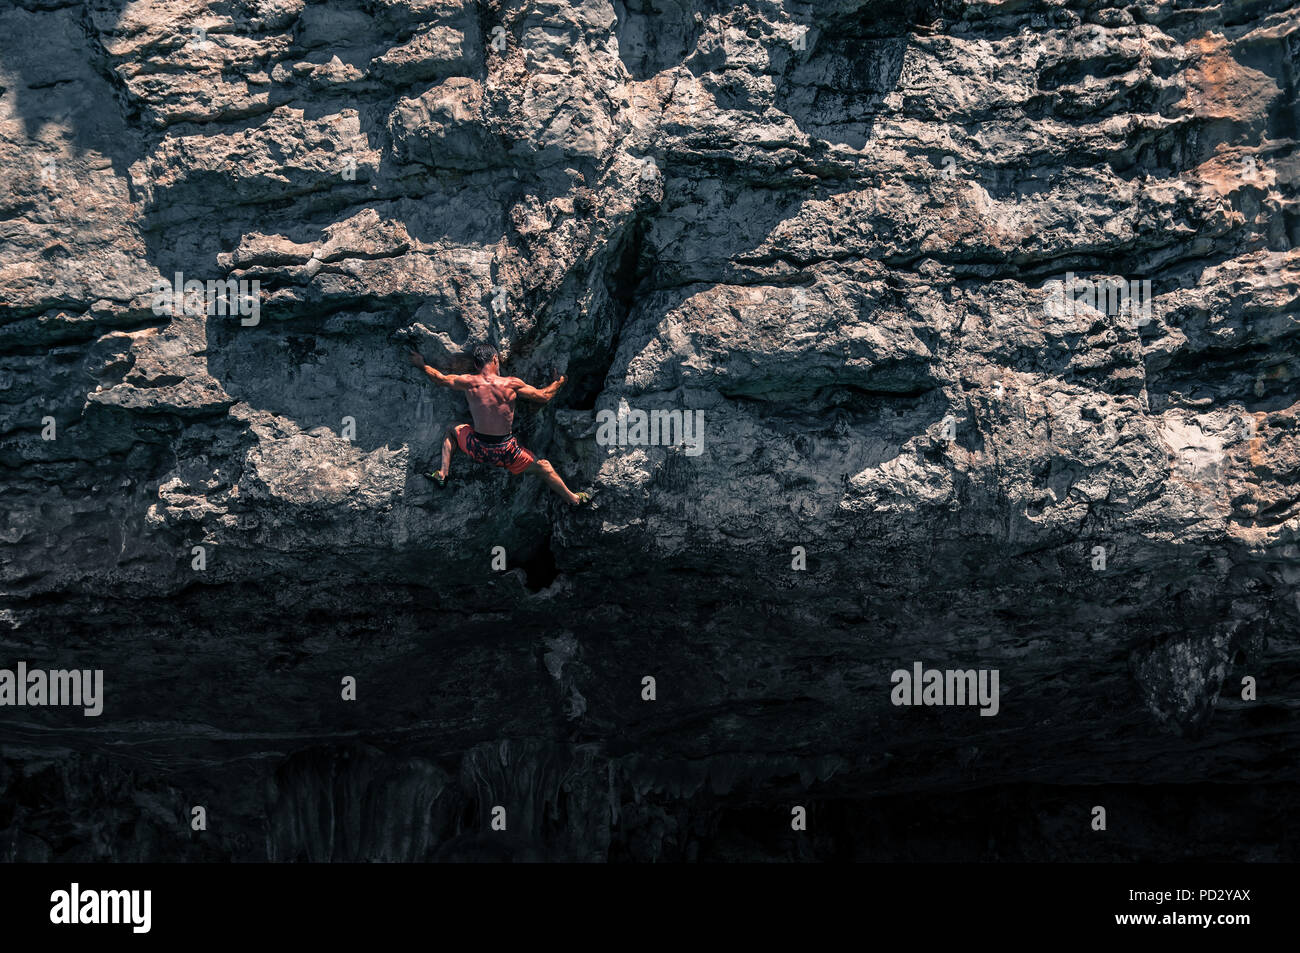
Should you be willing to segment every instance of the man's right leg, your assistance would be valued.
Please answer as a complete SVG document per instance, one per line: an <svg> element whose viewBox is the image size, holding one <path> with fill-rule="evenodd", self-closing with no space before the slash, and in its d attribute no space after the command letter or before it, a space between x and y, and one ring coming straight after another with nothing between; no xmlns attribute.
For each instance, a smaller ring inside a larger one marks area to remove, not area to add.
<svg viewBox="0 0 1300 953"><path fill-rule="evenodd" d="M449 427L444 438L442 449L442 461L441 472L445 478L449 473L449 470L451 458L456 448L454 427Z"/></svg>
<svg viewBox="0 0 1300 953"><path fill-rule="evenodd" d="M445 480L449 473L450 462L455 450L459 448L459 440L457 434L459 427L464 425L452 425L445 433L442 449L441 469L437 472Z"/></svg>

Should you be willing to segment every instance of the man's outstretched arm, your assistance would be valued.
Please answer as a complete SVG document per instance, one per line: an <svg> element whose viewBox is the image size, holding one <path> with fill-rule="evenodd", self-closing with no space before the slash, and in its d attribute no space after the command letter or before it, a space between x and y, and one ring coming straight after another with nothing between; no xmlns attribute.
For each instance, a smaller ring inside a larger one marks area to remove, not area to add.
<svg viewBox="0 0 1300 953"><path fill-rule="evenodd" d="M437 384L459 390L467 390L469 385L462 375L447 375L426 364L423 358L418 352L411 350L408 355L411 364L422 369Z"/></svg>
<svg viewBox="0 0 1300 953"><path fill-rule="evenodd" d="M517 378L511 378L511 382L515 385L517 396L539 403L547 403L552 400L567 379L562 375L559 379L542 388L536 388L529 385Z"/></svg>

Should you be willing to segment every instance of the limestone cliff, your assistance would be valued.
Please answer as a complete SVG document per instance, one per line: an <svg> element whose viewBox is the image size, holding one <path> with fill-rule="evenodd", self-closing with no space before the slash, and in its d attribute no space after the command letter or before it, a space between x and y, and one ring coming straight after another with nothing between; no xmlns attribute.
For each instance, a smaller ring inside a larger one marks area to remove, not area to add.
<svg viewBox="0 0 1300 953"><path fill-rule="evenodd" d="M1296 859L1269 819L1297 804L1300 259L1299 8L1292 0L1098 2L443 0L17 0L0 9L0 462L5 470L3 664L104 669L105 714L0 707L0 855L10 859L577 859L1198 857ZM408 342L446 371L478 340L498 346L508 372L535 383L568 377L552 404L521 409L516 432L598 506L572 512L535 482L457 458L446 490L427 481L446 426L468 419L462 395L433 387L404 360ZM914 664L1001 672L999 712L893 705L890 673ZM597 441L601 411L698 413L698 447ZM247 291L244 311L209 306L208 281ZM1095 804L1112 805L1107 838L1087 827ZM789 831L792 804L810 808L808 837ZM508 837L490 831L490 810L507 806ZM209 830L190 831L191 806L207 807Z"/></svg>

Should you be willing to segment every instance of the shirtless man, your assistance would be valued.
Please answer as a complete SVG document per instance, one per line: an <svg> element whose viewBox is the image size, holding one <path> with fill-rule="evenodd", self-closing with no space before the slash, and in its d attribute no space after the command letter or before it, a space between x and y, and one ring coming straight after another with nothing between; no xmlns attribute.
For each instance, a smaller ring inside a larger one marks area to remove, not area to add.
<svg viewBox="0 0 1300 953"><path fill-rule="evenodd" d="M588 493L573 494L547 459L537 460L529 450L520 445L512 433L515 399L519 397L545 404L553 398L565 381L564 377L543 388L533 388L518 378L499 376L499 355L490 345L480 344L472 352L477 374L447 375L425 364L423 357L412 349L409 354L410 362L421 369L439 385L465 392L474 426L463 424L449 428L443 441L441 469L427 475L441 487L445 485L452 455L457 447L474 460L505 468L512 474L532 473L541 476L548 487L574 506L586 503L591 499Z"/></svg>

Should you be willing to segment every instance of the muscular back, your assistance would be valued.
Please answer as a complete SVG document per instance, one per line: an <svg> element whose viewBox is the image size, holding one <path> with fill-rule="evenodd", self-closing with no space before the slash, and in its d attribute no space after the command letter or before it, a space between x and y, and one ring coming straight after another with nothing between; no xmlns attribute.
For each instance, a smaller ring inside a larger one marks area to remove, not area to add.
<svg viewBox="0 0 1300 953"><path fill-rule="evenodd" d="M461 375L475 431L492 435L508 435L512 430L517 390L524 383L519 379L487 374Z"/></svg>
<svg viewBox="0 0 1300 953"><path fill-rule="evenodd" d="M563 376L542 388L533 387L516 377L504 377L486 368L500 368L495 355L482 372L474 374L454 375L445 374L428 365L417 351L409 349L409 361L442 386L466 393L475 430L480 433L499 436L506 436L512 431L516 397L522 397L528 400L544 404L552 400L567 379Z"/></svg>

